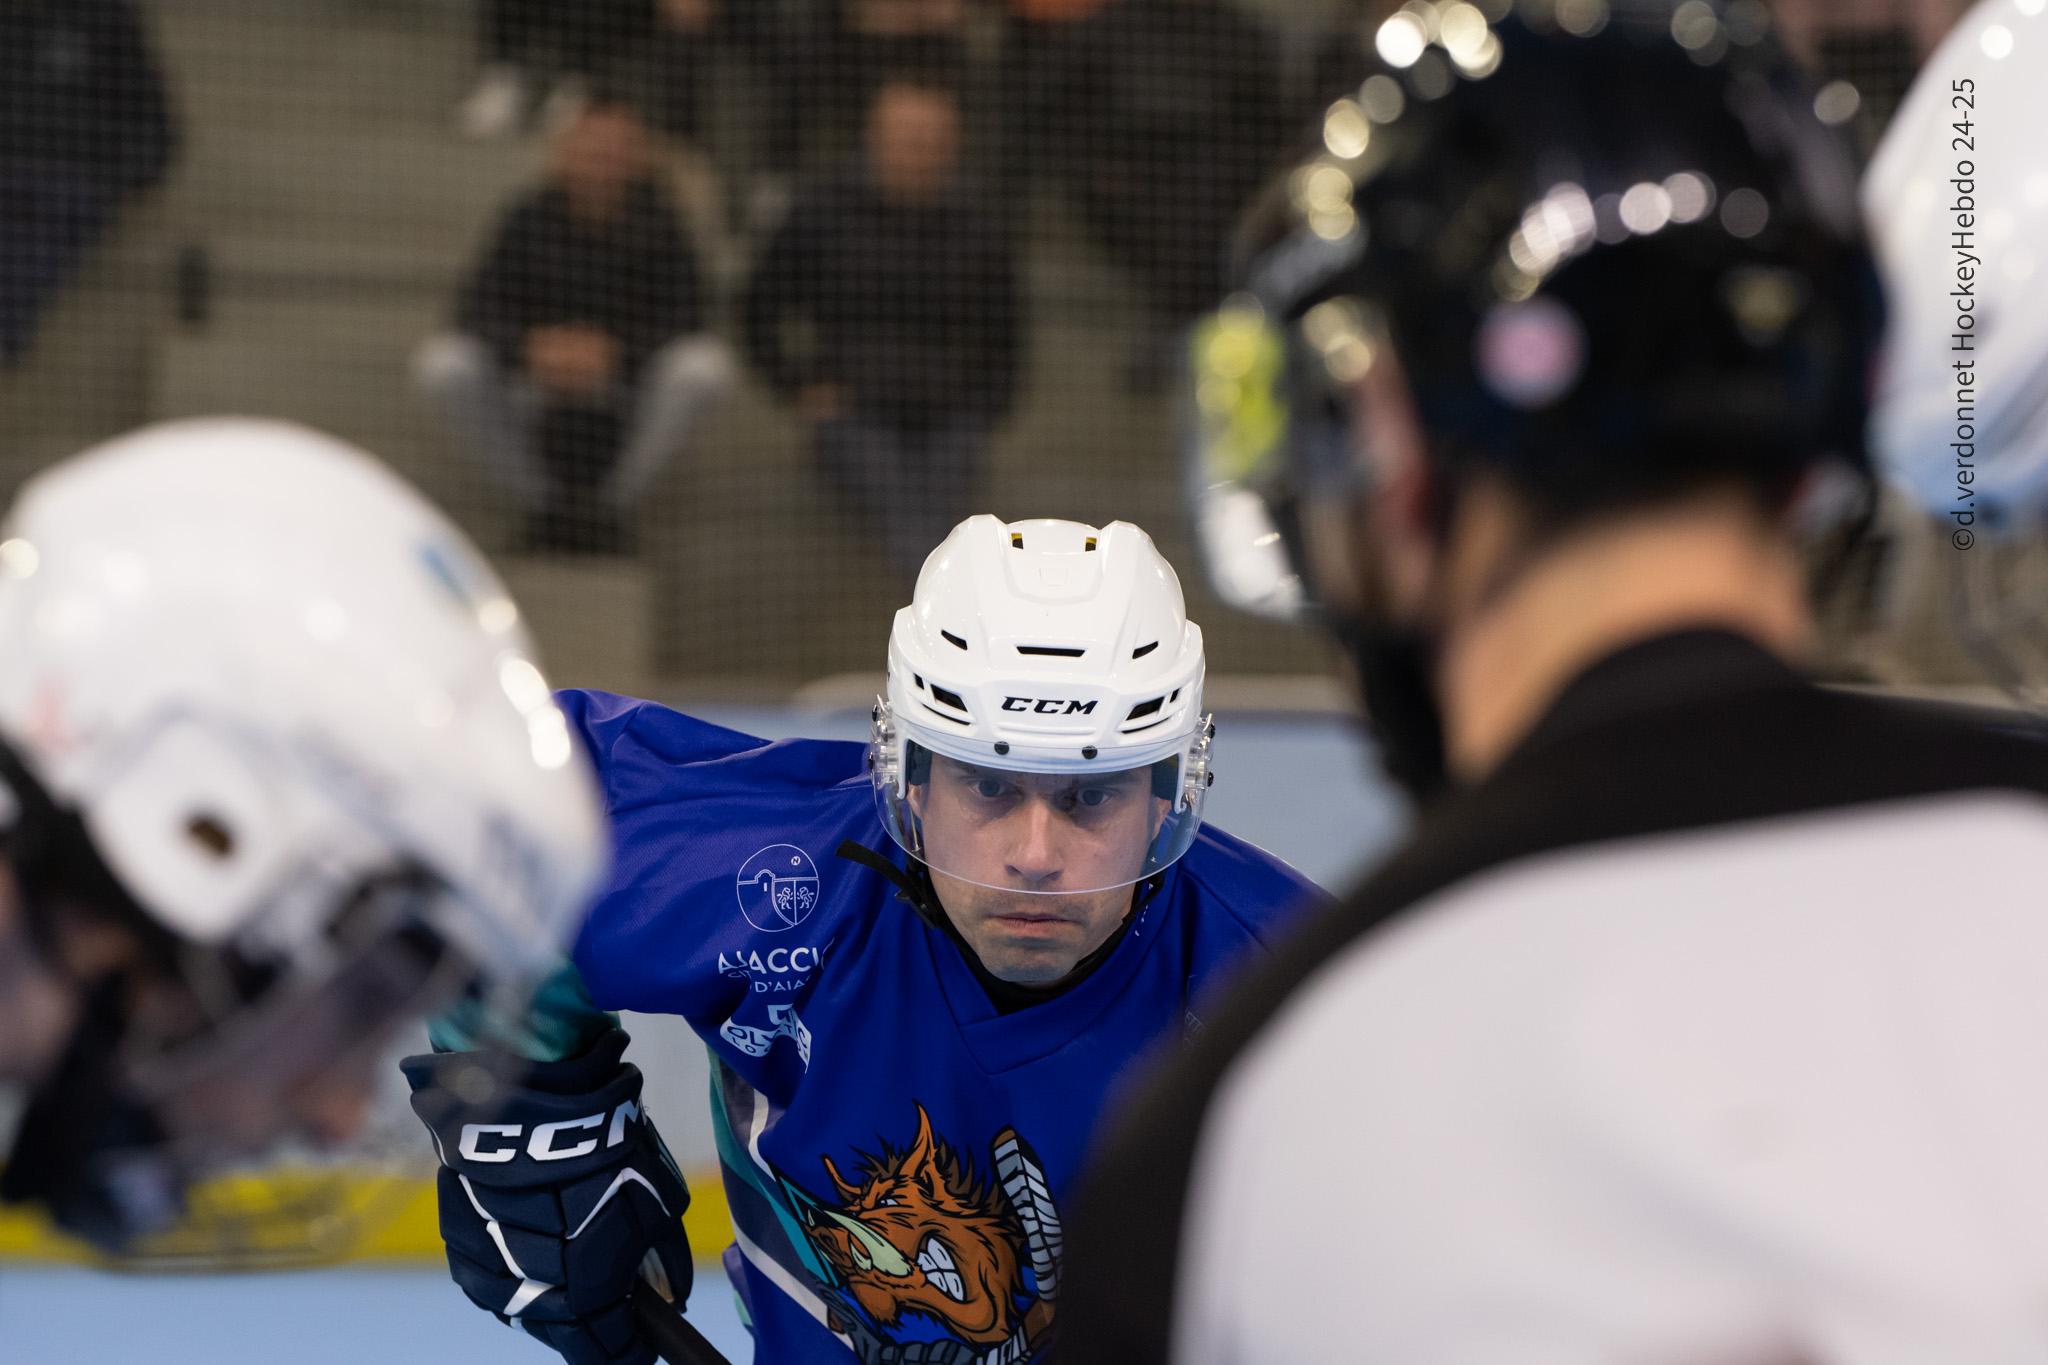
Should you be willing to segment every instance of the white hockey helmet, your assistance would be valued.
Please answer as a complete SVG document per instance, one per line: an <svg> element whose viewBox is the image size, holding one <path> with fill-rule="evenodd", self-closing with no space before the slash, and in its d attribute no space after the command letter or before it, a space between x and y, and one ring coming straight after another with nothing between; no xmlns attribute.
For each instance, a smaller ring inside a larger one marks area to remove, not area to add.
<svg viewBox="0 0 2048 1365"><path fill-rule="evenodd" d="M1209 748L1213 727L1202 708L1204 665L1201 629L1187 619L1179 579L1142 529L1120 521L1101 528L1063 520L1004 521L980 514L959 524L924 563L911 604L896 613L889 643L887 693L877 704L870 764L879 807L892 839L935 871L1005 890L1081 893L1135 883L1170 866L1192 845L1210 780ZM945 772L976 803L972 820L984 829L1021 803L1038 799L1077 828L1076 848L1035 885L1006 866L999 850L948 837L931 814L935 771ZM1115 846L1082 848L1095 832L1116 839ZM1132 822L1114 818L1118 806L1133 813Z"/></svg>
<svg viewBox="0 0 2048 1365"><path fill-rule="evenodd" d="M155 425L62 462L25 485L0 532L0 838L23 890L31 928L67 901L95 906L134 926L178 1005L97 1024L100 1046L73 1049L30 1099L0 1195L42 1202L64 1227L112 1247L166 1224L196 1170L296 1132L305 1119L273 1097L355 1093L327 1079L366 1077L391 1029L469 987L511 995L558 959L606 865L603 814L594 779L539 671L513 601L471 544L418 494L363 452L294 424L223 417Z"/></svg>
<svg viewBox="0 0 2048 1365"><path fill-rule="evenodd" d="M306 428L270 420L202 419L155 425L63 462L26 485L0 533L0 736L55 801L78 812L100 856L132 897L179 940L288 954L326 930L319 888L381 866L416 864L446 888L434 926L483 969L543 969L559 952L604 867L603 819L593 779L537 666L518 612L498 578L464 536L412 489L365 453Z"/></svg>

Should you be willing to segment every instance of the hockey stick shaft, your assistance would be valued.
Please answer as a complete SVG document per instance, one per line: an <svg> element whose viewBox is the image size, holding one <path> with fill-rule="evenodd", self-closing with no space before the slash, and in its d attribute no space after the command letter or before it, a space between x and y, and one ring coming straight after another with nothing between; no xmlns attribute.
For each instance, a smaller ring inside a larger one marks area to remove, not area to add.
<svg viewBox="0 0 2048 1365"><path fill-rule="evenodd" d="M667 1365L732 1365L685 1317L675 1306L651 1290L633 1293L631 1304L638 1326Z"/></svg>

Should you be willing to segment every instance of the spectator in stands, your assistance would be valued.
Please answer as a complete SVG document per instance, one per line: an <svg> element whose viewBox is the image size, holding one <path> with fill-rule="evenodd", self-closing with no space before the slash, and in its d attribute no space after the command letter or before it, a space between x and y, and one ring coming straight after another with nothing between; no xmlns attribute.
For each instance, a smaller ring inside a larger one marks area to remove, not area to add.
<svg viewBox="0 0 2048 1365"><path fill-rule="evenodd" d="M659 0L483 0L478 12L482 71L474 88L458 107L457 121L464 134L478 139L501 136L519 129L535 111L540 90L549 84L540 77L552 75L553 90L541 122L555 128L571 120L592 87L609 82L620 59L641 47L652 35Z"/></svg>
<svg viewBox="0 0 2048 1365"><path fill-rule="evenodd" d="M43 313L134 195L159 183L170 166L177 139L163 80L141 22L131 0L7 0L0 4L0 369L14 365L26 354Z"/></svg>
<svg viewBox="0 0 2048 1365"><path fill-rule="evenodd" d="M512 203L460 295L454 334L429 338L415 358L416 377L470 449L529 515L527 540L533 549L609 552L625 548L631 512L735 376L724 344L707 334L697 266L689 235L652 166L648 132L633 107L607 98L593 103L560 135L546 183Z"/></svg>
<svg viewBox="0 0 2048 1365"><path fill-rule="evenodd" d="M655 0L653 32L648 54L655 73L647 98L650 120L664 132L687 144L698 144L704 132L710 63L731 37L733 6L718 0Z"/></svg>
<svg viewBox="0 0 2048 1365"><path fill-rule="evenodd" d="M1073 53L1075 43L1089 41L1086 21L1115 0L1004 0L1001 54L997 77L1001 143L993 161L1000 193L1015 193L1053 168L1053 162L1068 151L1056 141L1069 117L1073 77L1078 65Z"/></svg>
<svg viewBox="0 0 2048 1365"><path fill-rule="evenodd" d="M962 192L959 177L960 114L956 90L926 78L898 76L883 81L865 119L865 150L849 168L808 185L767 246L749 284L744 304L746 345L753 363L809 424L819 470L868 533L877 537L892 563L912 577L932 545L966 514L992 429L1013 405L1022 341L1013 240L1005 228Z"/></svg>
<svg viewBox="0 0 2048 1365"><path fill-rule="evenodd" d="M903 72L956 88L968 68L964 0L802 0L798 7L784 6L777 52L770 70L773 88L767 95L763 164L753 186L751 216L756 224L771 224L788 209L788 177L812 166L836 164L854 150L843 134L857 129L879 86L889 77Z"/></svg>

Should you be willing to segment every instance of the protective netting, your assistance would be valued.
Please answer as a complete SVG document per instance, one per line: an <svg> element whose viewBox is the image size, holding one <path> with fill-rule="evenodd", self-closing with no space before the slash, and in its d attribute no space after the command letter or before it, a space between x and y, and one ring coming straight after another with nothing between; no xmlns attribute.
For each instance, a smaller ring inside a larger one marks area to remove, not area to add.
<svg viewBox="0 0 2048 1365"><path fill-rule="evenodd" d="M295 417L371 448L452 510L507 569L560 682L635 690L763 696L840 670L879 674L888 613L907 599L915 562L967 512L1138 521L1181 568L1217 674L1314 674L1325 660L1312 638L1233 617L1208 597L1189 554L1171 396L1176 331L1217 287L1225 232L1244 197L1357 74L1383 0L0 0L0 494L45 463L151 419L228 411ZM202 1219L151 1250L157 1264L276 1263L353 1246L354 1224L430 1162L395 1094L348 1164L346 1199L329 1198L330 1169L210 1186ZM1959 0L1790 0L1779 20L1825 76L1848 81L1867 146Z"/></svg>
<svg viewBox="0 0 2048 1365"><path fill-rule="evenodd" d="M1202 591L1187 548L1170 388L1175 331L1216 287L1224 233L1244 196L1355 74L1380 5L1331 0L0 0L0 477L8 487L39 464L151 418L233 410L298 418L368 446L442 500L507 566L560 681L662 691L688 681L753 694L845 669L878 673L887 613L905 600L920 555L963 513L1137 520L1182 567L1218 673L1314 673L1324 657L1312 639L1231 618ZM1816 60L1859 84L1872 131L1956 5L1804 0L1785 20Z"/></svg>

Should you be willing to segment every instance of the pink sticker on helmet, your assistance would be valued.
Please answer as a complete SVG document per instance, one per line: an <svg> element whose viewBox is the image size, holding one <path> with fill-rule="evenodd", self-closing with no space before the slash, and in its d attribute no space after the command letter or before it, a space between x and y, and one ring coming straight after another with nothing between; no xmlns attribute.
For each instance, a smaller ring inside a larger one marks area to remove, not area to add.
<svg viewBox="0 0 2048 1365"><path fill-rule="evenodd" d="M1531 411L1550 406L1572 389L1583 373L1585 361L1585 333L1572 311L1554 298L1538 297L1527 301L1496 306L1481 323L1475 342L1475 360L1482 381L1501 399L1520 409Z"/></svg>

